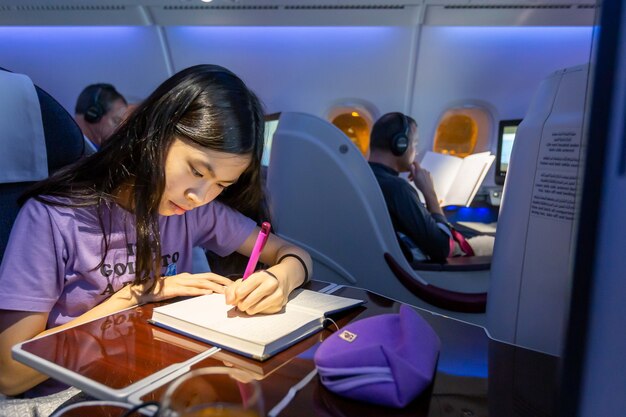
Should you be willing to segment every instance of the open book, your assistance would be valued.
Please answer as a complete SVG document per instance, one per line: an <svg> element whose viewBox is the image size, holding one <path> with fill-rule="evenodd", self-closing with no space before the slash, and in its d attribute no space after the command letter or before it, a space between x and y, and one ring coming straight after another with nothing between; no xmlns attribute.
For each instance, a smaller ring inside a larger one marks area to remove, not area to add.
<svg viewBox="0 0 626 417"><path fill-rule="evenodd" d="M429 171L432 176L435 190L442 206L451 205L458 205L469 206L472 201L495 158L490 152L477 153L461 158L449 155L427 151L420 163L421 167Z"/></svg>
<svg viewBox="0 0 626 417"><path fill-rule="evenodd" d="M154 308L151 322L155 324L226 349L260 360L266 359L323 328L323 322L326 315L362 304L362 300L352 299L303 289L294 291L285 307L278 313L266 315L262 314L250 316L225 303L224 294L213 294L196 297Z"/></svg>

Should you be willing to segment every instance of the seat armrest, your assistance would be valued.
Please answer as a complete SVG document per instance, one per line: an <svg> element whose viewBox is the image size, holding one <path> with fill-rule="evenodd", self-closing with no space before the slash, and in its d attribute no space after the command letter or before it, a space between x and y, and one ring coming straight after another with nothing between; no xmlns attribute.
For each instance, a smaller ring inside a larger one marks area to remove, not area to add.
<svg viewBox="0 0 626 417"><path fill-rule="evenodd" d="M460 271L481 271L490 270L492 256L471 256L469 257L458 257L448 258L445 263L427 262L419 262L415 261L411 262L411 267L417 271Z"/></svg>
<svg viewBox="0 0 626 417"><path fill-rule="evenodd" d="M391 254L385 253L384 258L388 265L402 285L412 293L423 300L435 306L452 311L472 313L482 313L486 312L487 293L464 293L452 291L437 287L431 284L426 285L420 282L416 279L397 262Z"/></svg>

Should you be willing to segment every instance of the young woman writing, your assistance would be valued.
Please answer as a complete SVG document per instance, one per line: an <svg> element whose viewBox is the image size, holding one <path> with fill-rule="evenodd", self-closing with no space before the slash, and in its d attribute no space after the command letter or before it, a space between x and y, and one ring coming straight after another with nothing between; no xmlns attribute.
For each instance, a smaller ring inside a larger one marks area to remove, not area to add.
<svg viewBox="0 0 626 417"><path fill-rule="evenodd" d="M201 246L220 255L236 252L250 255L259 230L255 222L245 215L257 212L261 200L260 163L263 147L263 111L257 98L236 75L217 65L198 65L179 72L166 81L128 117L99 151L39 183L22 197L23 206L15 223L0 271L0 391L7 395L39 396L60 389L47 377L13 360L9 351L14 344L48 332L95 319L138 304L163 300L177 296L193 296L214 292L225 293L227 302L250 314L278 312L284 305L291 291L305 282L312 272L309 254L274 235L270 236L259 259L270 268L235 282L214 273L191 274L192 247Z"/></svg>

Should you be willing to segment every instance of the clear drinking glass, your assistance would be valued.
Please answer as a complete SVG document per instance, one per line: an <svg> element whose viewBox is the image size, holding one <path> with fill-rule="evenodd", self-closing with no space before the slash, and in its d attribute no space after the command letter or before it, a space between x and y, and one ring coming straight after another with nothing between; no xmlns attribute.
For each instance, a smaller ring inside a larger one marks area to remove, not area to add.
<svg viewBox="0 0 626 417"><path fill-rule="evenodd" d="M89 416L112 417L119 417L128 415L127 413L133 408L132 404L115 401L95 400L91 401L83 401L71 404L60 409L55 410L49 417L82 417ZM137 411L129 415L133 417L144 415Z"/></svg>
<svg viewBox="0 0 626 417"><path fill-rule="evenodd" d="M263 417L264 411L261 389L259 383L248 373L239 369L224 367L207 367L193 370L173 381L163 395L159 417Z"/></svg>

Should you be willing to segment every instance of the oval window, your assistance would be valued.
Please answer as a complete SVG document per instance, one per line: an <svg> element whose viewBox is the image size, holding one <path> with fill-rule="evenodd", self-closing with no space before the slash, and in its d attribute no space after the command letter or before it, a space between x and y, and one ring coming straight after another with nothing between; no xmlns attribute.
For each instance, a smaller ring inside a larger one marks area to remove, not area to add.
<svg viewBox="0 0 626 417"><path fill-rule="evenodd" d="M488 141L490 129L490 118L487 112L481 108L475 107L469 108L457 108L446 111L440 119L436 129L433 147L433 151L440 153L453 155L460 157L464 157L476 152L477 148L483 148L488 147Z"/></svg>
<svg viewBox="0 0 626 417"><path fill-rule="evenodd" d="M351 99L347 100L342 100L334 104L327 113L326 119L342 131L358 148L366 158L369 156L369 150L370 134L376 115L376 111L370 103L357 99Z"/></svg>
<svg viewBox="0 0 626 417"><path fill-rule="evenodd" d="M350 140L355 143L361 152L366 155L369 149L369 142L370 130L367 122L358 112L354 111L353 112L340 114L334 118L331 122L333 124L343 131Z"/></svg>
<svg viewBox="0 0 626 417"><path fill-rule="evenodd" d="M477 127L476 123L471 117L464 115L450 115L440 122L435 135L434 151L437 152L462 157L472 154L476 145L477 131Z"/></svg>

